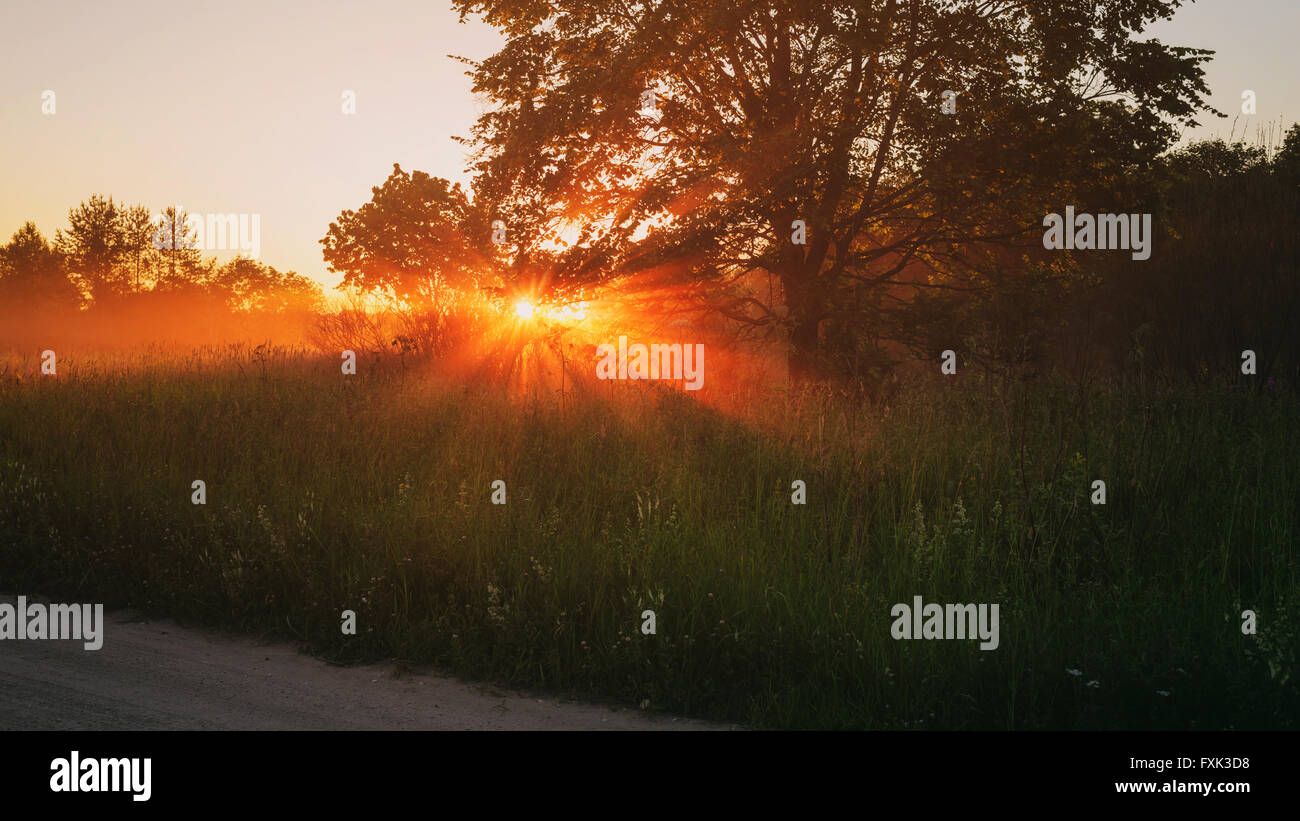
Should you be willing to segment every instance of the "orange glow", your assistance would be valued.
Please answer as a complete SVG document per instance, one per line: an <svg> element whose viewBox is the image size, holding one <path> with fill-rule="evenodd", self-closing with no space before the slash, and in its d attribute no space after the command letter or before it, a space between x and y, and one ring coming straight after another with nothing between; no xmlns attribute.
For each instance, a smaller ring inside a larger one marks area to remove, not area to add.
<svg viewBox="0 0 1300 821"><path fill-rule="evenodd" d="M555 306L536 303L527 299L520 299L514 303L514 313L519 320L541 320L566 325L573 325L587 318L588 303L584 301Z"/></svg>
<svg viewBox="0 0 1300 821"><path fill-rule="evenodd" d="M586 313L588 304L585 300L581 302L565 305L552 309L548 312L551 317L557 321L569 323L580 321L586 318Z"/></svg>

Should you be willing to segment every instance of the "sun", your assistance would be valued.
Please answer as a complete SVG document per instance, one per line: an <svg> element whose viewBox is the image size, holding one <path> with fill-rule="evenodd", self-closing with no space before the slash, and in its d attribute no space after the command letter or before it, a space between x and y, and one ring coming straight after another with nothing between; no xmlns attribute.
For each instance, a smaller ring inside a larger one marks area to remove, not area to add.
<svg viewBox="0 0 1300 821"><path fill-rule="evenodd" d="M514 305L516 315L521 319L528 320L533 317L535 308L531 302L522 298Z"/></svg>

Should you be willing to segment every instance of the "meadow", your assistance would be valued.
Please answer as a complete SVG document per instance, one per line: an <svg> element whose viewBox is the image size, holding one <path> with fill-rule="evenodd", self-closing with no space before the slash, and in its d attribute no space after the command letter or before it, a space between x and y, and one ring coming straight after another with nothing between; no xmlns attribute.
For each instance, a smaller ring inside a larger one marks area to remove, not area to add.
<svg viewBox="0 0 1300 821"><path fill-rule="evenodd" d="M1300 480L1300 398L1288 385L1204 378L1079 382L1053 376L1022 383L966 369L949 378L932 368L910 373L892 397L869 400L825 390L757 390L711 405L663 383L576 383L560 395L447 377L431 362L363 362L355 376L342 376L338 360L303 349L228 347L60 357L58 376L42 376L34 352L9 353L0 376L0 589L133 608L190 623L295 640L313 654L343 664L390 658L512 687L771 728L934 729L1296 728L1299 723L1300 575L1296 550ZM926 601L999 603L1000 647L982 652L975 641L899 641L890 636L890 607L920 594ZM356 612L357 635L343 635L339 615ZM1257 613L1258 633L1243 635L1243 610ZM195 479L206 481L206 505L190 502ZM643 635L641 613L655 610L656 634ZM491 504L495 480L506 482L507 504ZM807 504L791 503L795 480L806 482ZM1107 482L1106 504L1090 502L1097 479Z"/></svg>

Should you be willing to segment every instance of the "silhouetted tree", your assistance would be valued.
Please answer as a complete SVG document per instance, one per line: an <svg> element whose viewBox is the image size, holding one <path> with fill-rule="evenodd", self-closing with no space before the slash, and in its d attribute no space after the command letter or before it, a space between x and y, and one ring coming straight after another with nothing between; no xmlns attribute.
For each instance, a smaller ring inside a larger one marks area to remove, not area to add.
<svg viewBox="0 0 1300 821"><path fill-rule="evenodd" d="M451 290L473 287L484 273L491 254L490 236L461 187L419 171L407 174L397 165L383 185L372 189L372 199L357 210L344 210L322 239L323 255L330 270L343 274L343 286L395 297L420 306L435 306Z"/></svg>
<svg viewBox="0 0 1300 821"><path fill-rule="evenodd" d="M175 206L168 206L154 222L151 242L158 254L160 268L155 289L176 291L197 288L213 266L205 265L197 243L197 234L189 225L190 216L182 209Z"/></svg>
<svg viewBox="0 0 1300 821"><path fill-rule="evenodd" d="M55 245L67 260L72 273L79 278L92 299L98 301L125 293L129 289L125 271L118 265L123 252L121 212L111 199L97 194L68 211L69 228L66 233L60 231L56 234Z"/></svg>
<svg viewBox="0 0 1300 821"><path fill-rule="evenodd" d="M0 248L0 304L29 311L76 308L80 301L80 294L68 275L62 257L41 234L35 224L28 221L14 234L8 244Z"/></svg>
<svg viewBox="0 0 1300 821"><path fill-rule="evenodd" d="M138 293L144 290L142 275L147 281L153 277L153 264L157 254L153 246L153 240L156 227L152 219L149 209L141 204L119 209L121 245L122 250L120 263L128 267L132 290Z"/></svg>
<svg viewBox="0 0 1300 821"><path fill-rule="evenodd" d="M1102 336L1138 357L1146 370L1202 375L1238 373L1242 350L1253 349L1258 355L1257 373L1264 378L1299 366L1300 330L1292 319L1300 310L1300 191L1295 178L1287 178L1286 147L1270 162L1263 147L1215 139L1197 142L1172 152L1140 180L1150 195L1140 208L1156 213L1158 254L1138 265L1119 258L1113 266L1093 265L1101 281L1091 303L1093 314L1111 314L1119 326Z"/></svg>
<svg viewBox="0 0 1300 821"><path fill-rule="evenodd" d="M597 279L640 270L673 271L682 281L726 286L755 271L774 276L781 286L776 309L739 290L720 306L730 317L789 330L791 375L812 375L820 364L824 322L861 326L878 319L894 288L999 287L1004 246L1031 239L1044 213L1057 210L1073 185L1114 179L1158 154L1203 105L1206 52L1133 39L1149 22L1172 15L1178 0L1104 0L1100 2L948 0L807 0L670 0L635 4L556 0L454 0L462 14L479 13L508 37L500 53L473 65L474 90L497 103L476 124L476 201L508 223L517 257L541 248L566 226L579 235L557 264L566 276ZM796 219L806 224L806 245L791 242Z"/></svg>
<svg viewBox="0 0 1300 821"><path fill-rule="evenodd" d="M292 272L283 273L256 260L238 257L216 268L208 283L210 289L232 310L277 313L314 310L320 307L321 299L320 286L315 281Z"/></svg>
<svg viewBox="0 0 1300 821"><path fill-rule="evenodd" d="M1292 125L1285 136L1283 144L1273 160L1273 170L1280 178L1300 188L1300 122Z"/></svg>

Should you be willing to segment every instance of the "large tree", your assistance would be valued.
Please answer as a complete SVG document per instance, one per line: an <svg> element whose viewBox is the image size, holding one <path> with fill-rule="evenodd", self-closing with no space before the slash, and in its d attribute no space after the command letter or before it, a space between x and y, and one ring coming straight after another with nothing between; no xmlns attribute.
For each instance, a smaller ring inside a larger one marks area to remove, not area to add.
<svg viewBox="0 0 1300 821"><path fill-rule="evenodd" d="M648 0L454 0L462 15L479 14L508 37L500 53L473 65L474 90L496 102L475 125L477 199L509 225L517 260L553 244L557 232L577 232L557 263L557 278L597 279L647 268L724 287L755 271L779 281L778 307L733 290L719 308L737 319L788 330L792 376L815 372L828 320L860 319L866 306L887 302L898 283L937 288L990 283L1047 212L1060 211L1078 188L1104 185L1154 157L1203 106L1202 63L1210 53L1134 39L1152 20L1170 17L1180 0L857 0ZM796 219L806 224L806 244L793 242Z"/></svg>
<svg viewBox="0 0 1300 821"><path fill-rule="evenodd" d="M459 184L418 171L407 173L394 163L393 171L382 186L372 188L372 199L356 210L344 210L322 239L323 255L330 270L343 274L343 286L392 297L420 307L438 306L450 292L473 287L485 272L492 255L489 232Z"/></svg>

